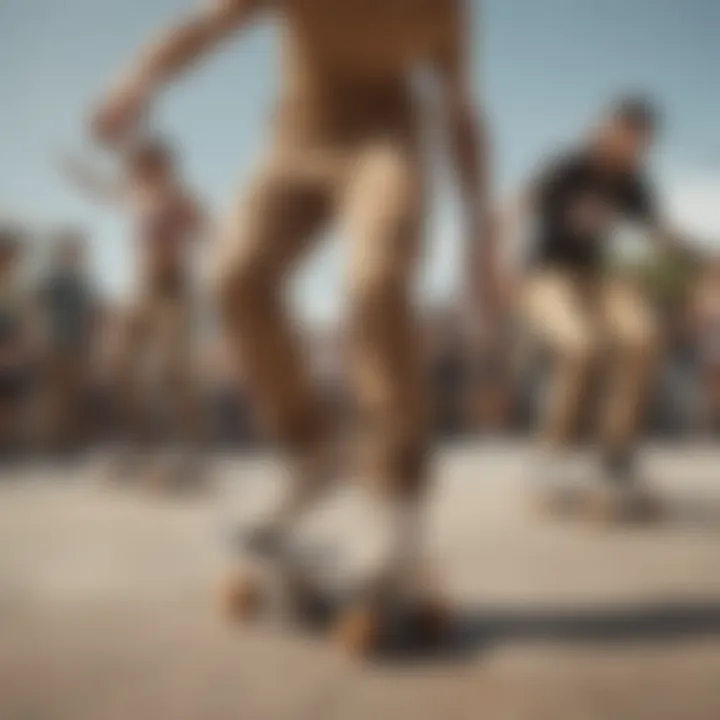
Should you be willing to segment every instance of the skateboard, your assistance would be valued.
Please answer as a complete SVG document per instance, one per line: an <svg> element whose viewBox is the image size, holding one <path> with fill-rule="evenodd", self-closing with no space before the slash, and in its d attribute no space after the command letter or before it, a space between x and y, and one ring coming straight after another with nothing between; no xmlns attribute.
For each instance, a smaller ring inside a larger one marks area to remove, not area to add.
<svg viewBox="0 0 720 720"><path fill-rule="evenodd" d="M451 635L451 614L448 605L439 599L428 596L402 600L398 599L375 603L348 603L332 627L332 640L351 656L363 658L406 652L436 652L446 646Z"/></svg>
<svg viewBox="0 0 720 720"><path fill-rule="evenodd" d="M336 645L352 657L367 658L399 651L425 651L440 649L449 638L451 629L450 614L447 604L431 594L403 598L390 595L372 598L334 583L331 575L321 572L327 561L327 554L322 562L316 549L315 555L284 551L280 553L252 548L252 560L243 570L231 572L220 586L218 599L221 615L234 622L249 623L268 618L328 637Z"/></svg>
<svg viewBox="0 0 720 720"><path fill-rule="evenodd" d="M219 588L218 600L221 613L230 620L244 623L265 619L288 621L310 629L321 630L329 626L335 616L340 603L337 589L331 583L327 569L328 554L325 548L315 548L281 547L275 538L255 536L231 537L232 550L241 557L240 566L232 570L224 579Z"/></svg>

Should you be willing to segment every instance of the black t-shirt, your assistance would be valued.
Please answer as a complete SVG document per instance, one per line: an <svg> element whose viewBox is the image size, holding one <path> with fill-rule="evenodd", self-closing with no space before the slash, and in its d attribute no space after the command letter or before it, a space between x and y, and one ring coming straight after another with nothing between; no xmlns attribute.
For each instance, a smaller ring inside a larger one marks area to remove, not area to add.
<svg viewBox="0 0 720 720"><path fill-rule="evenodd" d="M612 226L619 219L628 219L649 224L653 223L655 216L655 203L653 195L641 173L614 171L601 166L587 153L579 152L564 156L543 173L532 189L537 221L537 261L542 264L557 264L583 270L594 270L602 263L603 244L608 238Z"/></svg>

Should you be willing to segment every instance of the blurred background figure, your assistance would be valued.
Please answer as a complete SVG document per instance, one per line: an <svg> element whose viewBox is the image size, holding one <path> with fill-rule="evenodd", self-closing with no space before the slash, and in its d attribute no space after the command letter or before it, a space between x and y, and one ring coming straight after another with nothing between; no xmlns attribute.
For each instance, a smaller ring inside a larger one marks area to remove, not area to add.
<svg viewBox="0 0 720 720"><path fill-rule="evenodd" d="M114 203L134 220L138 263L136 291L124 316L115 358L118 403L124 429L136 450L157 428L155 409L160 397L164 420L182 449L168 458L169 466L158 471L162 483L188 480L196 471L194 450L201 432L201 412L194 353L193 329L196 306L193 287L192 250L203 229L204 218L199 203L182 178L175 153L167 142L158 138L136 140L122 152L123 173L117 181L108 181L85 165L74 160L65 163L65 171L75 183L94 197ZM121 477L137 469L131 453L123 452L116 469ZM146 384L151 375L155 383Z"/></svg>
<svg viewBox="0 0 720 720"><path fill-rule="evenodd" d="M21 230L8 224L0 226L0 458L15 457L28 439L28 409L27 405L32 356L32 326L29 299L23 280L21 263L24 257L25 235Z"/></svg>
<svg viewBox="0 0 720 720"><path fill-rule="evenodd" d="M676 239L663 227L644 168L658 127L658 110L644 97L628 97L617 102L604 113L598 126L582 145L551 163L523 196L520 211L530 211L536 219L533 258L521 301L521 311L534 337L551 353L554 369L540 424L540 435L546 450L542 473L549 480L568 480L567 454L581 425L581 412L588 399L589 379L598 358L603 357L607 369L598 426L604 478L625 489L634 487L634 451L648 391L652 383L659 352L660 330L653 305L643 284L632 274L617 268L607 269L614 261L614 244L624 227L636 228L642 240L655 241L662 248L676 249Z"/></svg>
<svg viewBox="0 0 720 720"><path fill-rule="evenodd" d="M98 308L94 290L87 275L86 260L86 242L82 232L67 230L58 234L51 250L50 264L40 282L38 301L43 332L43 353L41 391L41 413L46 449L55 452L77 451L87 438L87 391L89 387L92 354L94 349L94 331Z"/></svg>
<svg viewBox="0 0 720 720"><path fill-rule="evenodd" d="M704 271L696 287L694 298L695 330L698 344L703 403L703 429L709 434L716 437L720 436L720 258L716 257Z"/></svg>

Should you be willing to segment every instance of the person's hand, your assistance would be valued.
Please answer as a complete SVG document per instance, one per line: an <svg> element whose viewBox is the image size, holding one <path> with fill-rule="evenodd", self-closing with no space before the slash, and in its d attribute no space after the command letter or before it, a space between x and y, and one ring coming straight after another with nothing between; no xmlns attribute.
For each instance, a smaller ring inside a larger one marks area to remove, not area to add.
<svg viewBox="0 0 720 720"><path fill-rule="evenodd" d="M140 82L134 81L122 83L114 89L110 93L93 114L91 121L91 129L94 137L102 142L110 144L116 143L128 137L139 125L147 112L150 100L149 90Z"/></svg>

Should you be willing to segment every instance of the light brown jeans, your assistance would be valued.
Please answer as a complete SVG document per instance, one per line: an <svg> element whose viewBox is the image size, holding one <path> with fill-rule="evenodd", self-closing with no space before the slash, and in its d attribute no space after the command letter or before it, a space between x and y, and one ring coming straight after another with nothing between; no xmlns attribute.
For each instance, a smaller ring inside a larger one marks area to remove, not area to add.
<svg viewBox="0 0 720 720"><path fill-rule="evenodd" d="M236 344L258 410L266 426L292 456L304 456L326 440L331 423L310 385L305 352L282 306L286 281L296 264L333 220L338 220L351 244L348 280L350 311L347 325L351 367L361 419L361 473L385 494L415 495L426 477L428 402L419 330L412 304L412 283L420 251L424 181L418 141L412 125L413 110L408 107L386 121L375 114L373 127L357 127L343 137L279 138L272 154L259 173L232 226L220 259L219 294L225 323Z"/></svg>
<svg viewBox="0 0 720 720"><path fill-rule="evenodd" d="M599 354L606 353L610 372L608 389L602 398L603 404L599 428L602 444L609 449L627 449L635 440L658 349L658 336L656 323L648 301L638 284L628 279L588 277L560 268L539 271L529 279L523 302L525 315L533 332L552 353L555 366L541 428L542 437L550 444L562 446L570 442L576 425L590 369Z"/></svg>

